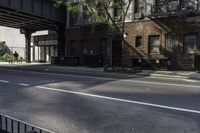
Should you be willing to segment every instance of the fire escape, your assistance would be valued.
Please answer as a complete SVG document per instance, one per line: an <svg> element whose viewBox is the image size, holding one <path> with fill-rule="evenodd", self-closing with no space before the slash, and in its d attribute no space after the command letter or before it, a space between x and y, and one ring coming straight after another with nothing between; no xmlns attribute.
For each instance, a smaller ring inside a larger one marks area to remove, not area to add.
<svg viewBox="0 0 200 133"><path fill-rule="evenodd" d="M169 28L164 22L164 20L167 20L168 25L169 23L173 24L171 25L173 29L170 30L173 30L179 28L181 25L181 21L185 19L187 17L191 17L200 16L200 0L155 0L155 1L151 6L150 4L151 8L150 10L147 14L147 18L148 17L156 22L162 26L167 32L169 29Z"/></svg>
<svg viewBox="0 0 200 133"><path fill-rule="evenodd" d="M198 15L200 14L199 9L200 0L155 0L155 2L151 5L151 9L149 13L148 14L149 17L162 17L179 16L186 16L184 15L191 16Z"/></svg>
<svg viewBox="0 0 200 133"><path fill-rule="evenodd" d="M190 24L200 25L200 0L155 0L151 7L150 11L147 13L147 17L154 21L156 23L166 31L166 39L168 34L171 38L177 32L179 32L181 28L183 28L185 25L186 22L187 24L189 19L190 23L189 21ZM174 54L178 49L176 49L174 50L174 46L175 45L166 43L165 46L165 55L175 61L176 60ZM190 65L190 63L187 64L187 62L184 64L183 62L180 62L185 65ZM170 45L170 49L173 49L172 51L171 51L167 49ZM198 57L200 58L199 56L195 55L194 54L194 58ZM188 59L189 61L191 60L189 59Z"/></svg>

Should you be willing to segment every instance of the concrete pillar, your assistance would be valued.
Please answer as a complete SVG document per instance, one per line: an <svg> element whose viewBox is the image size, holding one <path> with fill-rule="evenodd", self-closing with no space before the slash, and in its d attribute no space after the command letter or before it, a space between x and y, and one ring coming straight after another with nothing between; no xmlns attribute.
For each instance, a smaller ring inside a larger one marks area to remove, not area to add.
<svg viewBox="0 0 200 133"><path fill-rule="evenodd" d="M26 45L26 61L27 63L31 63L31 36L32 32L28 31L26 31L25 34L25 39L26 43L25 41Z"/></svg>
<svg viewBox="0 0 200 133"><path fill-rule="evenodd" d="M31 35L34 31L27 29L22 29L24 28L20 29L20 33L25 35L25 46L26 44L25 49L26 53L25 51L26 58L26 62L28 63L31 63Z"/></svg>
<svg viewBox="0 0 200 133"><path fill-rule="evenodd" d="M32 61L35 61L35 53L36 53L35 49L35 45L32 45L32 52L31 50L32 56Z"/></svg>

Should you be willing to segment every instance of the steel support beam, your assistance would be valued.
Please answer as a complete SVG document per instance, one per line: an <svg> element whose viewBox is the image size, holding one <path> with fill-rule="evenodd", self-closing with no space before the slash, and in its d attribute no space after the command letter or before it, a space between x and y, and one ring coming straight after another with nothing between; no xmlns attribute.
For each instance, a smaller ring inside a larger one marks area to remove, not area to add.
<svg viewBox="0 0 200 133"><path fill-rule="evenodd" d="M56 8L53 5L51 0L6 0L2 1L0 0L0 21L4 23L3 27L4 26L16 28L24 28L34 30L56 30L56 24L58 27L61 23L61 25L65 24L65 20L66 10L63 6ZM6 24L5 25L5 20L6 20L10 21Z"/></svg>
<svg viewBox="0 0 200 133"><path fill-rule="evenodd" d="M53 21L63 23L65 22L65 13L64 13L66 10L64 6L60 6L56 8L56 7L53 6L53 1L51 0L2 0L0 2L0 9L4 9L9 10L13 12L19 12L20 14L24 14L24 13L29 16L32 16L37 18L40 17L43 19L47 19L51 21Z"/></svg>
<svg viewBox="0 0 200 133"><path fill-rule="evenodd" d="M29 23L36 24L36 23L41 26L50 27L52 28L55 24L56 23L48 20L47 20L39 18L32 17L23 15L15 12L10 12L4 13L6 12L1 12L1 8L0 11L0 16L6 20L7 19L15 21L13 22L19 21L25 23ZM11 24L12 26L12 23Z"/></svg>

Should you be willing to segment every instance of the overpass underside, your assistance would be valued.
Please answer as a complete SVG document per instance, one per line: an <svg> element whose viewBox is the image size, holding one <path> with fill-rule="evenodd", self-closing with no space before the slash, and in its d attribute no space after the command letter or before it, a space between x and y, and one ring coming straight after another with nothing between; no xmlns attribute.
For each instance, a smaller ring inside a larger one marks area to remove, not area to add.
<svg viewBox="0 0 200 133"><path fill-rule="evenodd" d="M52 0L0 0L0 25L9 27L18 28L24 28L34 30L38 30L53 29L57 28L57 25L61 25L65 23L65 8L61 6L57 7L53 6L53 4Z"/></svg>
<svg viewBox="0 0 200 133"><path fill-rule="evenodd" d="M55 7L53 1L54 0L0 0L0 25L3 26L21 29L22 33L25 34L26 40L26 61L30 63L30 44L31 34L36 31L45 30L53 30L57 32L58 34L58 47L59 55L63 55L64 53L64 32L65 26L66 12L66 8L63 6Z"/></svg>

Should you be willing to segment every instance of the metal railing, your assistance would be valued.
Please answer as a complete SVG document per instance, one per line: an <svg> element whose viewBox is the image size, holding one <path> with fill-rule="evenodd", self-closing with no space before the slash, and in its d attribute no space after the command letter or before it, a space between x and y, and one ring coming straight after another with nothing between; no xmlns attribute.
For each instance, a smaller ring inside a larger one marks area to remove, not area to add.
<svg viewBox="0 0 200 133"><path fill-rule="evenodd" d="M166 17L170 15L174 16L188 14L193 13L197 13L195 14L199 13L200 2L199 0L196 4L193 0L184 0L181 2L178 0L169 2L168 0L160 2L159 3L150 5L151 9L150 10L147 14L147 16L166 16Z"/></svg>
<svg viewBox="0 0 200 133"><path fill-rule="evenodd" d="M55 132L48 130L44 128L40 127L39 126L28 123L21 120L16 119L11 117L7 115L1 114L0 112L0 133L55 133Z"/></svg>

